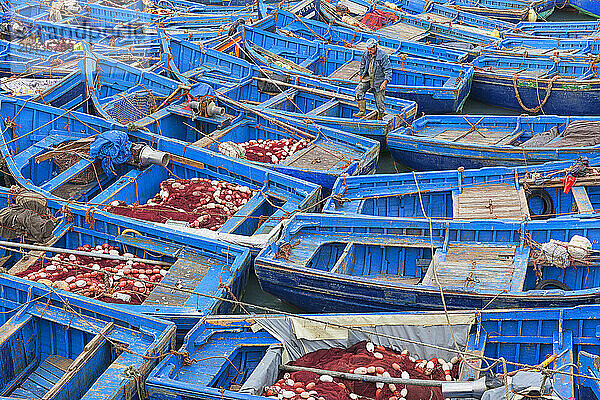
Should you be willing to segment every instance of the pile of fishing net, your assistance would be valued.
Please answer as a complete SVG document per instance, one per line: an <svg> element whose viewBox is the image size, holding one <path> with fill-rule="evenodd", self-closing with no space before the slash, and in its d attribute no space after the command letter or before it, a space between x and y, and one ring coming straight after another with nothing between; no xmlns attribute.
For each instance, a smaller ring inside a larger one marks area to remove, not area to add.
<svg viewBox="0 0 600 400"><path fill-rule="evenodd" d="M309 143L308 139L297 140L292 137L287 139L273 140L252 140L242 143L226 142L220 143L218 147L220 153L230 157L247 159L251 161L273 164L278 164L299 151L307 147Z"/></svg>
<svg viewBox="0 0 600 400"><path fill-rule="evenodd" d="M151 292L157 282L160 282L167 273L166 269L153 265L140 262L116 260L94 257L94 253L110 254L133 258L133 254L122 253L119 248L105 244L93 247L87 244L75 249L79 251L89 252L91 256L84 256L64 253L55 255L51 260L38 260L28 269L15 275L53 287L111 303L141 304ZM133 280L129 278L136 278L140 280Z"/></svg>
<svg viewBox="0 0 600 400"><path fill-rule="evenodd" d="M246 204L253 195L253 191L247 187L223 181L211 180L198 178L190 179L169 179L161 182L159 193L142 205L128 205L123 201L113 201L106 210L116 214L147 221L163 223L170 221L178 221L187 223L191 228L204 228L216 231L233 215Z"/></svg>
<svg viewBox="0 0 600 400"><path fill-rule="evenodd" d="M8 77L2 79L0 82L0 87L6 91L10 91L13 96L34 96L40 94L59 82L61 79L43 78L22 78Z"/></svg>
<svg viewBox="0 0 600 400"><path fill-rule="evenodd" d="M296 366L363 375L409 379L416 379L450 381L457 378L460 358L456 357L448 361L438 358L424 360L413 357L405 350L399 353L391 349L368 342L362 341L346 349L336 348L323 349L311 352L291 363ZM443 399L440 387L386 384L336 378L329 375L305 371L281 374L279 380L273 385L265 388L264 394L268 397L298 400L355 400L363 398L381 400L402 400Z"/></svg>

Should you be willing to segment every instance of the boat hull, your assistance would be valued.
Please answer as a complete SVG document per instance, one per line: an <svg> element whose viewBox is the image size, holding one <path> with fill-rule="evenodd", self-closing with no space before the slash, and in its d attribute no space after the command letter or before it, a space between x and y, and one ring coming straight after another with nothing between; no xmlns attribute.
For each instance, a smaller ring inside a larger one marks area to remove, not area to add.
<svg viewBox="0 0 600 400"><path fill-rule="evenodd" d="M569 5L576 9L582 13L598 18L600 18L600 5L598 1L592 0L569 0Z"/></svg>
<svg viewBox="0 0 600 400"><path fill-rule="evenodd" d="M402 287L380 281L372 281L359 277L345 277L338 274L323 274L313 269L302 270L264 264L259 258L255 262L255 271L262 289L307 312L313 313L326 312L341 312L345 313L414 310L443 310L444 306L438 289L431 287L421 287L417 285L413 288ZM586 304L593 304L600 301L600 292L588 295L574 296L548 295L547 291L525 292L521 294L480 294L466 288L454 289L444 288L444 298L447 308L459 310L480 309L485 307L500 308L570 307Z"/></svg>
<svg viewBox="0 0 600 400"><path fill-rule="evenodd" d="M516 79L516 88L511 76L500 76L488 73L476 72L473 81L471 92L472 98L494 106L515 110L528 111L541 107L536 112L543 112L549 115L597 115L600 110L600 80L577 83L569 82L560 79L552 83L548 79L520 78Z"/></svg>

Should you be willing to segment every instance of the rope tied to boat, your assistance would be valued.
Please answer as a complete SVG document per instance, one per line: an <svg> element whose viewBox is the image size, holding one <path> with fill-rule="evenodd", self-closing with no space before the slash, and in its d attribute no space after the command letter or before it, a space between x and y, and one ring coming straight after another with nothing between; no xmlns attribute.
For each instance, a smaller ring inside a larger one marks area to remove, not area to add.
<svg viewBox="0 0 600 400"><path fill-rule="evenodd" d="M542 108L547 102L551 94L554 82L561 76L558 74L551 78L548 83L546 89L546 93L544 99L540 101L538 98L539 105L533 108L525 106L521 98L518 88L518 73L515 73L512 77L513 88L515 93L516 98L519 104L522 108L524 110L531 113L538 113ZM539 91L537 77L536 79L536 90Z"/></svg>
<svg viewBox="0 0 600 400"><path fill-rule="evenodd" d="M335 194L329 197L337 203L338 207L340 207L344 205L345 203L350 201L350 199L344 197L340 194Z"/></svg>
<svg viewBox="0 0 600 400"><path fill-rule="evenodd" d="M131 365L123 371L123 375L128 378L133 378L136 386L138 398L140 400L147 400L148 398L145 388L144 379L141 373L138 369ZM131 397L131 393L130 392L126 393L129 400Z"/></svg>
<svg viewBox="0 0 600 400"><path fill-rule="evenodd" d="M280 259L288 260L294 247L298 245L300 242L299 238L296 242L292 243L288 242L284 242L284 243L280 245L277 254L277 258L282 258Z"/></svg>
<svg viewBox="0 0 600 400"><path fill-rule="evenodd" d="M86 211L85 216L85 221L88 225L90 229L95 230L95 218L93 214L94 214L94 209L91 205Z"/></svg>

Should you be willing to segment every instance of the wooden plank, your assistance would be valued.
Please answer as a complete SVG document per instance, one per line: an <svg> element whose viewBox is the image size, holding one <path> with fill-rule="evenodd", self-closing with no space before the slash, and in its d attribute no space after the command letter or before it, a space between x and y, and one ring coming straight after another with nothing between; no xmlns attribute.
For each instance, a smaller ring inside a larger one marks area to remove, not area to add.
<svg viewBox="0 0 600 400"><path fill-rule="evenodd" d="M73 362L68 366L67 371L52 387L42 398L42 400L49 400L56 396L65 385L75 376L78 371L84 367L89 359L93 357L96 352L100 350L106 339L105 338L106 334L113 328L114 324L113 322L109 322L101 329L99 333L86 344L83 350Z"/></svg>
<svg viewBox="0 0 600 400"><path fill-rule="evenodd" d="M521 210L523 210L524 211L527 218L527 219L531 219L530 211L526 197L525 190L521 187L518 191L520 206L521 204Z"/></svg>
<svg viewBox="0 0 600 400"><path fill-rule="evenodd" d="M15 263L9 271L10 274L13 275L27 270L45 254L45 251L33 250L23 255L21 259ZM58 241L59 237L54 236L44 245L51 246Z"/></svg>
<svg viewBox="0 0 600 400"><path fill-rule="evenodd" d="M527 204L523 199L524 193L521 195L514 185L504 184L492 184L490 185L482 185L471 187L464 187L461 193L453 196L453 218L458 219L490 219L505 218L521 220L529 218L529 212Z"/></svg>
<svg viewBox="0 0 600 400"><path fill-rule="evenodd" d="M434 136L435 139L460 143L464 143L488 145L497 144L502 141L512 137L510 131L488 131L484 129L480 129L478 130L446 130Z"/></svg>
<svg viewBox="0 0 600 400"><path fill-rule="evenodd" d="M434 268L436 269L439 282L442 286L487 288L494 289L510 288L516 268L515 263L516 246L511 245L501 246L491 246L483 245L450 243L446 253L438 250L422 281L422 285L437 286L437 282L434 275Z"/></svg>
<svg viewBox="0 0 600 400"><path fill-rule="evenodd" d="M217 267L216 260L190 251L184 250L179 256L177 260L169 269L168 273L161 282L169 285L173 287L185 289L192 291L199 286L211 267ZM161 286L157 286L150 294L143 303L145 305L158 304L176 306L183 306L192 295L178 290Z"/></svg>
<svg viewBox="0 0 600 400"><path fill-rule="evenodd" d="M573 373L575 372L572 367L566 365L580 364L575 360L573 352L573 334L571 330L564 330L560 332L553 332L553 352L556 356L562 354L559 358L558 356L554 362L553 369L557 369L562 367L565 374L555 374L554 389L557 395L558 395L562 398L575 398L574 388L575 388Z"/></svg>
<svg viewBox="0 0 600 400"><path fill-rule="evenodd" d="M345 80L349 80L353 82L358 82L359 78L360 70L360 60L352 60L340 66L336 71L329 75L329 78L334 79Z"/></svg>
<svg viewBox="0 0 600 400"><path fill-rule="evenodd" d="M79 153L83 152L84 155L89 152L89 148L91 144L95 139L95 135L94 137L87 137L83 138L58 146L55 150L51 150L44 153L36 157L35 158L35 162L38 163L49 159L55 156L63 153L67 151L72 151L79 150Z"/></svg>
<svg viewBox="0 0 600 400"><path fill-rule="evenodd" d="M341 153L337 151L331 146L327 146L322 142L318 144L313 144L289 157L282 164L299 168L327 171L331 169L341 161L345 159L345 156Z"/></svg>
<svg viewBox="0 0 600 400"><path fill-rule="evenodd" d="M196 141L190 144L199 147L206 147L214 143L218 143L220 139L229 133L232 129L238 125L238 124L232 126L222 129L218 129L209 134L208 134Z"/></svg>
<svg viewBox="0 0 600 400"><path fill-rule="evenodd" d="M170 154L170 157L171 161L186 165L188 165L192 167L200 169L204 169L204 163L197 161L181 156L173 154Z"/></svg>
<svg viewBox="0 0 600 400"><path fill-rule="evenodd" d="M395 24L389 25L377 30L377 34L386 36L394 38L401 40L418 40L426 36L427 36L427 30L414 26L400 22Z"/></svg>
<svg viewBox="0 0 600 400"><path fill-rule="evenodd" d="M582 186L574 186L571 190L579 213L593 213L594 211L592 204L587 193L586 187Z"/></svg>

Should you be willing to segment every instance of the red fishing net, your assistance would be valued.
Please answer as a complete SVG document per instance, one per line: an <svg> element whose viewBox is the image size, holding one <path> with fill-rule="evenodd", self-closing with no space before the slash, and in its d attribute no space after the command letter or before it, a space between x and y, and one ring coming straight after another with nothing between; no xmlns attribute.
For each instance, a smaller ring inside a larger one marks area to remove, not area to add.
<svg viewBox="0 0 600 400"><path fill-rule="evenodd" d="M377 30L389 24L389 23L397 21L398 19L397 15L392 12L388 12L376 9L372 12L366 13L362 19L361 22L366 25L373 30Z"/></svg>
<svg viewBox="0 0 600 400"><path fill-rule="evenodd" d="M122 201L115 201L106 209L113 213L133 218L149 221L164 223L170 220L186 222L193 228L205 228L213 230L217 230L233 215L246 204L253 194L250 188L227 182L197 178L190 179L169 179L162 182L160 186L161 191L143 205L128 205Z"/></svg>
<svg viewBox="0 0 600 400"><path fill-rule="evenodd" d="M456 357L449 361L435 358L428 360L414 359L406 350L401 353L363 341L354 345L347 349L334 348L317 350L302 357L290 364L297 366L362 375L433 380L454 380L458 375L458 368L460 359ZM301 400L355 400L359 399L394 400L402 400L443 399L440 388L409 385L399 385L367 382L358 380L347 380L305 371L282 374L279 380L272 386L265 388L265 395L276 398L280 394L284 399Z"/></svg>
<svg viewBox="0 0 600 400"><path fill-rule="evenodd" d="M39 260L26 270L15 275L30 280L39 282L55 288L64 290L111 303L141 304L151 292L156 283L161 281L167 270L157 266L139 262L104 259L93 256L94 252L115 255L123 255L131 259L133 254L122 254L118 248L106 244L93 247L87 245L81 246L76 250L90 252L90 256L84 256L69 254L58 254L50 260ZM145 282L135 281L128 278L137 278Z"/></svg>

